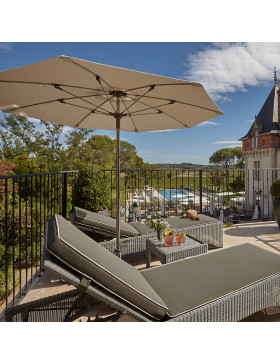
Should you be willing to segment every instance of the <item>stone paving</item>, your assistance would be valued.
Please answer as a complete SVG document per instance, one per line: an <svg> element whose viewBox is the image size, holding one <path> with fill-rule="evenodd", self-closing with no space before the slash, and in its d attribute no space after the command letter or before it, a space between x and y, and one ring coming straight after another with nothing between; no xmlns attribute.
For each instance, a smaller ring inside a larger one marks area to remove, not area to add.
<svg viewBox="0 0 280 364"><path fill-rule="evenodd" d="M268 221L264 222L260 222L237 224L224 229L224 248L241 244L246 242L251 243L278 254L280 254L280 229L274 221ZM73 289L73 287L69 285L61 283L60 280L49 272L44 272L40 278L34 283L31 289L21 302L22 303L31 301L69 290ZM280 307L261 311L241 321L280 321ZM145 252L130 254L129 258L123 258L138 269L145 269L146 265ZM104 305L98 312L100 316L110 314L113 312L109 307ZM136 321L128 315L124 315L118 322L131 322ZM151 263L151 266L160 265L160 262L154 259ZM81 318L82 321L86 321L89 316ZM97 312L92 312L90 316L94 316Z"/></svg>

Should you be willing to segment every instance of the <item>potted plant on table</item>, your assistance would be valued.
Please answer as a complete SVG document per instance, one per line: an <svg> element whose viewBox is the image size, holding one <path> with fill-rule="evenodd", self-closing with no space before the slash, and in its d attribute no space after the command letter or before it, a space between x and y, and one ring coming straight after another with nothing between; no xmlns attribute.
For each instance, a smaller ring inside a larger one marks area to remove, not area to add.
<svg viewBox="0 0 280 364"><path fill-rule="evenodd" d="M273 214L276 221L279 227L280 227L280 180L278 179L276 179L271 185L270 189L270 193L273 198Z"/></svg>
<svg viewBox="0 0 280 364"><path fill-rule="evenodd" d="M162 239L164 230L169 226L168 222L164 220L163 219L160 214L157 214L151 217L147 217L145 220L145 224L149 227L155 230L157 234L157 238L160 242Z"/></svg>

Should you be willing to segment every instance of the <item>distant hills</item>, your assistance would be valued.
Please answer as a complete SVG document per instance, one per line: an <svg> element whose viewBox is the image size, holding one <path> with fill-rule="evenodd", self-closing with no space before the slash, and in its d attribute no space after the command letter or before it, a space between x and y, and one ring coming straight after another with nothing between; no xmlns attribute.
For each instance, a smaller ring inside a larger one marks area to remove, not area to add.
<svg viewBox="0 0 280 364"><path fill-rule="evenodd" d="M201 169L203 170L213 168L213 166L207 165L196 164L190 163L161 163L153 164L149 163L150 166L154 169L164 169L168 170L173 169L190 170L197 169Z"/></svg>

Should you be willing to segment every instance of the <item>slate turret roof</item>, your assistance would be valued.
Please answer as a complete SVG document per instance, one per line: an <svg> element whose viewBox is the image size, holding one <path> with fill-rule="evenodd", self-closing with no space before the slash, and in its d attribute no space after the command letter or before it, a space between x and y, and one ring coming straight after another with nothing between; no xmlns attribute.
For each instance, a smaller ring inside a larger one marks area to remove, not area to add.
<svg viewBox="0 0 280 364"><path fill-rule="evenodd" d="M280 131L280 127L278 121L278 97L277 92L280 86L279 83L275 83L275 84L270 93L259 113L255 118L255 120L248 132L245 136L239 139L240 140L246 139L251 137L254 125L258 125L257 126L259 130L259 135L264 134L270 133L273 131Z"/></svg>

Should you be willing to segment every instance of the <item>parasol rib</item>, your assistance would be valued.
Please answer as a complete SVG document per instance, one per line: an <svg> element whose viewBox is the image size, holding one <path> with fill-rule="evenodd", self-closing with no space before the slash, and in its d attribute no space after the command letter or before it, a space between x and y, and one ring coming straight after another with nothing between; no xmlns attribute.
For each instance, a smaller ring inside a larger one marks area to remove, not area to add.
<svg viewBox="0 0 280 364"><path fill-rule="evenodd" d="M134 121L130 113L128 111L128 116L129 116L133 124L135 131L136 132L138 132L138 130ZM121 100L123 104L125 109L126 109L127 112L128 110L128 108L126 106L125 102L124 102L122 97L121 96Z"/></svg>
<svg viewBox="0 0 280 364"><path fill-rule="evenodd" d="M190 103L180 101L176 100L175 102L179 104L191 106L196 108L203 109L209 111L215 112L215 113L220 115L223 112L219 112L210 108L205 107L197 105ZM144 96L144 98L151 99L159 100L164 101L174 101L174 100L163 98L152 96ZM133 96L137 97L141 95L135 94L133 92Z"/></svg>
<svg viewBox="0 0 280 364"><path fill-rule="evenodd" d="M66 104L71 106L80 108L85 110L89 110L92 112L90 113L95 113L101 115L111 115L111 113L106 111L105 109L106 112L96 111L98 109L94 109L88 108L84 106L78 105L63 101L59 100L57 101L59 101ZM107 100L106 101L107 103Z"/></svg>
<svg viewBox="0 0 280 364"><path fill-rule="evenodd" d="M92 112L90 112L76 124L75 127L79 127L80 125Z"/></svg>
<svg viewBox="0 0 280 364"><path fill-rule="evenodd" d="M113 96L110 98L109 98L107 93L104 88L101 82L101 78L98 76L96 76L97 83L98 81L103 91L104 92L107 99L109 101L114 112L115 114L116 112L116 110L113 105L111 101L111 99ZM106 82L105 80L104 82Z"/></svg>
<svg viewBox="0 0 280 364"><path fill-rule="evenodd" d="M127 111L136 103L141 99L144 97L150 92L154 89L154 86L151 86L144 94L139 96L138 98L134 99L134 102L126 108Z"/></svg>
<svg viewBox="0 0 280 364"><path fill-rule="evenodd" d="M99 108L106 112L107 112L107 110L100 107L107 102L106 101L101 103L102 104L97 105L89 101L84 99L84 97L86 97L89 95L83 96L79 96L72 93L68 91L63 89L60 85L55 85L54 87L75 97L95 107L95 111L96 110ZM96 95L91 95L88 97L93 97ZM101 96L99 94L95 96Z"/></svg>
<svg viewBox="0 0 280 364"><path fill-rule="evenodd" d="M156 107L153 107L149 105L144 103L145 102L139 101L139 103L144 105L145 106L149 107L152 111L153 108L154 110L163 114L178 122L185 127L189 128L191 126L189 126L186 124L185 124L179 120L172 116L161 110L156 109Z"/></svg>
<svg viewBox="0 0 280 364"><path fill-rule="evenodd" d="M133 91L149 87L153 86L157 87L162 86L189 86L200 87L200 85L199 84L185 81L185 83L184 84L180 83L173 83L161 84L157 84L142 86L134 88L129 89L126 91Z"/></svg>
<svg viewBox="0 0 280 364"><path fill-rule="evenodd" d="M75 62L75 60L70 57L63 57L63 59L73 63L74 64L79 67L90 73L95 76L98 76L100 80L101 80L105 83L112 89L113 89L113 86L111 85L104 79L99 75L86 67L79 64L80 63Z"/></svg>
<svg viewBox="0 0 280 364"><path fill-rule="evenodd" d="M158 108L164 106L170 105L172 103L170 102L167 103L154 106L150 106L146 108L137 110L129 113L131 114L129 115L136 115L140 112L148 110L155 109L157 111L159 111Z"/></svg>

